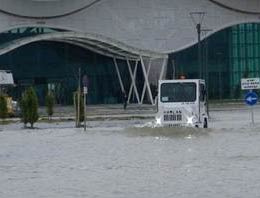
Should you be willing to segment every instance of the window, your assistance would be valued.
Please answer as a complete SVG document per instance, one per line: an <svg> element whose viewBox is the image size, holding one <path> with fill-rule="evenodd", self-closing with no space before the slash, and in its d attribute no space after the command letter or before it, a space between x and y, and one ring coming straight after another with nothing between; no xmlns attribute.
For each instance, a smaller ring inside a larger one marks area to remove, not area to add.
<svg viewBox="0 0 260 198"><path fill-rule="evenodd" d="M163 83L161 86L161 96L160 98L161 102L192 102L196 101L196 84L191 82L187 82L183 83Z"/></svg>

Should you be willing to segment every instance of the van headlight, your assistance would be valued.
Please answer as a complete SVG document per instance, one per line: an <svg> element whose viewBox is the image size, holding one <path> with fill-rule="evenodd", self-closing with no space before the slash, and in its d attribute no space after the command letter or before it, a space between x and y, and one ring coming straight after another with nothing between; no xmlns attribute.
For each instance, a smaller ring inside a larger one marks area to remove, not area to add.
<svg viewBox="0 0 260 198"><path fill-rule="evenodd" d="M191 116L189 117L188 115L187 120L187 124L190 124L191 125L197 122L198 120L196 116Z"/></svg>
<svg viewBox="0 0 260 198"><path fill-rule="evenodd" d="M157 117L156 118L156 125L161 125L161 117L159 116Z"/></svg>

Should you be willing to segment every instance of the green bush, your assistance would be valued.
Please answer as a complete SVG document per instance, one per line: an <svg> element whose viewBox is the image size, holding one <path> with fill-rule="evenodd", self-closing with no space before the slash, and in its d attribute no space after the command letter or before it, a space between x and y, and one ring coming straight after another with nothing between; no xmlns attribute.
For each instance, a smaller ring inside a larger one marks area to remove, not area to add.
<svg viewBox="0 0 260 198"><path fill-rule="evenodd" d="M8 114L7 102L5 96L1 94L0 97L0 117L1 119L5 119L8 115Z"/></svg>
<svg viewBox="0 0 260 198"><path fill-rule="evenodd" d="M54 111L53 110L55 100L54 96L52 92L48 92L45 98L46 112L48 116L48 117L50 121L52 114L53 116Z"/></svg>
<svg viewBox="0 0 260 198"><path fill-rule="evenodd" d="M22 116L22 120L26 127L27 123L30 123L32 129L34 124L38 119L39 118L38 113L38 99L36 94L33 88L31 87L30 87L23 93L22 98L20 103Z"/></svg>

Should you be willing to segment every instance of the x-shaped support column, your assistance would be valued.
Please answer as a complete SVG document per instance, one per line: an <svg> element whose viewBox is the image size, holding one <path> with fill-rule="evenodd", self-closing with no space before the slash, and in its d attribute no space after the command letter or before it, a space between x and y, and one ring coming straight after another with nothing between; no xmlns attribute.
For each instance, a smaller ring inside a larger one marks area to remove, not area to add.
<svg viewBox="0 0 260 198"><path fill-rule="evenodd" d="M134 66L134 71L133 75L134 81L131 82L131 85L129 90L128 99L128 103L129 103L132 93L134 86L136 86L135 79L136 79L136 75L138 64L138 62L140 61L136 60L135 67ZM139 94L136 95L138 102L138 104L142 104L140 102ZM130 71L130 76L132 72L132 68Z"/></svg>
<svg viewBox="0 0 260 198"><path fill-rule="evenodd" d="M159 79L160 80L162 80L164 73L165 75L165 70L168 62L168 58L169 57L165 58L164 57L163 62L160 74Z"/></svg>
<svg viewBox="0 0 260 198"><path fill-rule="evenodd" d="M147 83L144 83L142 91L141 102L142 104L143 102L145 93L147 85ZM148 65L147 71L146 76L147 74L147 80L149 77L150 70L151 68L152 61L150 58Z"/></svg>
<svg viewBox="0 0 260 198"><path fill-rule="evenodd" d="M120 85L122 93L126 92L125 91L124 87L120 73L116 59L117 58L113 58L114 63L116 70Z"/></svg>
<svg viewBox="0 0 260 198"><path fill-rule="evenodd" d="M141 64L143 72L145 82L144 80L144 88L142 96L143 95L144 95L146 89L147 89L149 98L152 105L156 104L154 103L152 94L148 78L148 74L150 73L148 73L150 70L151 64L151 60L149 63L147 72L146 70L143 58L144 57L140 56ZM142 100L141 103L143 102Z"/></svg>
<svg viewBox="0 0 260 198"><path fill-rule="evenodd" d="M128 95L128 103L129 103L133 88L134 88L134 90L138 103L139 105L140 103L140 99L139 94L137 90L135 78L136 78L137 67L138 65L138 61L136 61L134 69L134 74L131 67L131 65L128 59L127 58L127 63L129 71L131 78L131 82L132 80Z"/></svg>

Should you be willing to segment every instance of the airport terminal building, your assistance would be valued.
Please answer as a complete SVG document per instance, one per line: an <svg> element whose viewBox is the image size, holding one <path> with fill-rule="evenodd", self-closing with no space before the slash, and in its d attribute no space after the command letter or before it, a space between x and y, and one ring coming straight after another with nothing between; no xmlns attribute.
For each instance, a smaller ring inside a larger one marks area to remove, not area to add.
<svg viewBox="0 0 260 198"><path fill-rule="evenodd" d="M244 77L260 77L260 0L123 0L0 0L0 70L12 70L16 86L11 93L15 97L19 97L25 87L33 85L36 89L41 104L43 104L47 89L53 89L59 104L72 104L72 96L78 85L80 67L81 76L88 75L88 102L92 104L109 104L122 102L122 93L127 93L129 102L142 104L143 103L155 104L158 80L178 78L183 75L187 78L203 78L207 81L209 99L240 99L243 95L240 86L240 79Z"/></svg>

